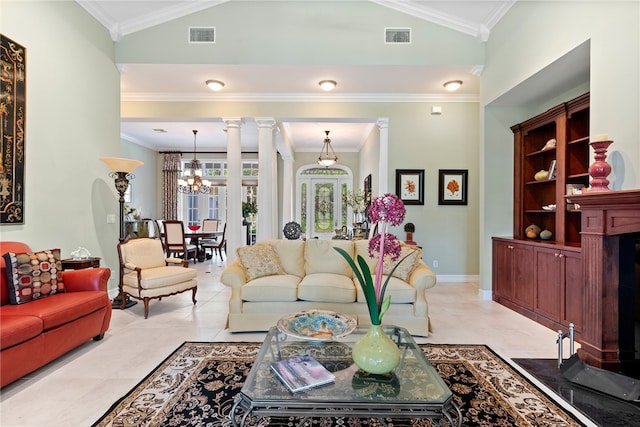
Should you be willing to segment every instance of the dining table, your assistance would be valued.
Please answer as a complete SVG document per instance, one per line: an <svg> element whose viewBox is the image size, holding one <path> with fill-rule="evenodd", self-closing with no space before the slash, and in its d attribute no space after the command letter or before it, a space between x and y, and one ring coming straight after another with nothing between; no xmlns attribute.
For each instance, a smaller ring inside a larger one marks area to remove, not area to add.
<svg viewBox="0 0 640 427"><path fill-rule="evenodd" d="M207 258L206 254L204 250L200 245L200 239L216 239L222 235L224 231L189 231L184 233L185 239L189 239L190 243L196 246L196 257L199 262L203 262L207 259L211 259L211 257Z"/></svg>

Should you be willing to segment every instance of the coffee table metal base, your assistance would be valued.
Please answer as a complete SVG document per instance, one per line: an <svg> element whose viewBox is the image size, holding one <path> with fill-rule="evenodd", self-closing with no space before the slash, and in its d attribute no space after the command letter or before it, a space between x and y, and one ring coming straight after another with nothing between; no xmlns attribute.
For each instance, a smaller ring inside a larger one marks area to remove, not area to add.
<svg viewBox="0 0 640 427"><path fill-rule="evenodd" d="M341 416L361 418L376 418L383 426L387 425L383 418L412 418L447 419L450 426L462 427L462 416L459 406L451 400L441 405L437 404L430 404L418 409L414 407L408 408L403 408L396 405L382 405L342 408L336 408L333 404L329 405L325 402L293 401L286 402L288 406L283 406L284 402L262 402L258 406L242 393L233 406L230 415L234 427L243 427L250 416L261 417L271 416L284 417L296 417L300 419L298 425L303 426L306 420L316 417L328 417Z"/></svg>

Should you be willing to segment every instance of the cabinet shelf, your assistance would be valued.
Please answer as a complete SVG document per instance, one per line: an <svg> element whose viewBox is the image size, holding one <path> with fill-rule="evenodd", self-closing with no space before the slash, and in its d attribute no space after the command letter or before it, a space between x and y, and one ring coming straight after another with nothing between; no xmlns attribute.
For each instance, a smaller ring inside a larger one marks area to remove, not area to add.
<svg viewBox="0 0 640 427"><path fill-rule="evenodd" d="M550 153L554 153L556 152L556 148L549 148L551 149L541 150L540 150L526 154L527 157L531 157L547 155Z"/></svg>
<svg viewBox="0 0 640 427"><path fill-rule="evenodd" d="M590 137L589 136L585 136L587 137L584 137L574 140L568 142L567 145L582 144L586 144L590 141Z"/></svg>
<svg viewBox="0 0 640 427"><path fill-rule="evenodd" d="M550 179L538 181L528 181L524 184L527 185L538 185L551 184L556 182L556 181L555 177L554 179Z"/></svg>

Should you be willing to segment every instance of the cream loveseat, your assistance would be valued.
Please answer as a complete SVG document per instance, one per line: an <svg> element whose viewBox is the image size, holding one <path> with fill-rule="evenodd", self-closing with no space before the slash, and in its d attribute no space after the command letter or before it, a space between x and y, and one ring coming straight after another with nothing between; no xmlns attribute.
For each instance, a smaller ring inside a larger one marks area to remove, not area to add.
<svg viewBox="0 0 640 427"><path fill-rule="evenodd" d="M368 240L326 240L312 239L307 241L297 240L268 240L255 245L242 247L237 250L238 257L226 267L221 276L222 283L232 289L230 300L227 326L231 332L266 331L284 315L310 309L324 309L346 314L356 318L359 324L370 324L368 312L363 292L349 265L333 247L340 247L355 258L359 253L367 262L374 273L376 260L368 256ZM409 256L395 271L387 288L387 295L391 295L391 306L384 317L384 323L405 327L412 335L428 336L430 329L425 291L436 284L436 274L421 260L421 251L417 250L414 255ZM405 246L401 257L416 248ZM391 267L385 267L385 271L390 271Z"/></svg>

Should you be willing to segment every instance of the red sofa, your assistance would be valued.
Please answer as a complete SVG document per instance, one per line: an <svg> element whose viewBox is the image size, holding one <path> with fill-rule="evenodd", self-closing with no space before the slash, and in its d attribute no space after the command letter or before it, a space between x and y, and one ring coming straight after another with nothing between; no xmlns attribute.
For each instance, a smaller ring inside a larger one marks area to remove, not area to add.
<svg viewBox="0 0 640 427"><path fill-rule="evenodd" d="M109 326L111 317L111 304L107 291L107 283L110 276L110 270L106 268L75 270L67 270L61 273L67 291L17 305L10 304L9 291L7 283L5 262L1 255L10 252L20 253L31 252L28 245L18 242L0 242L0 285L0 388L39 368L92 338L96 340L101 340Z"/></svg>

